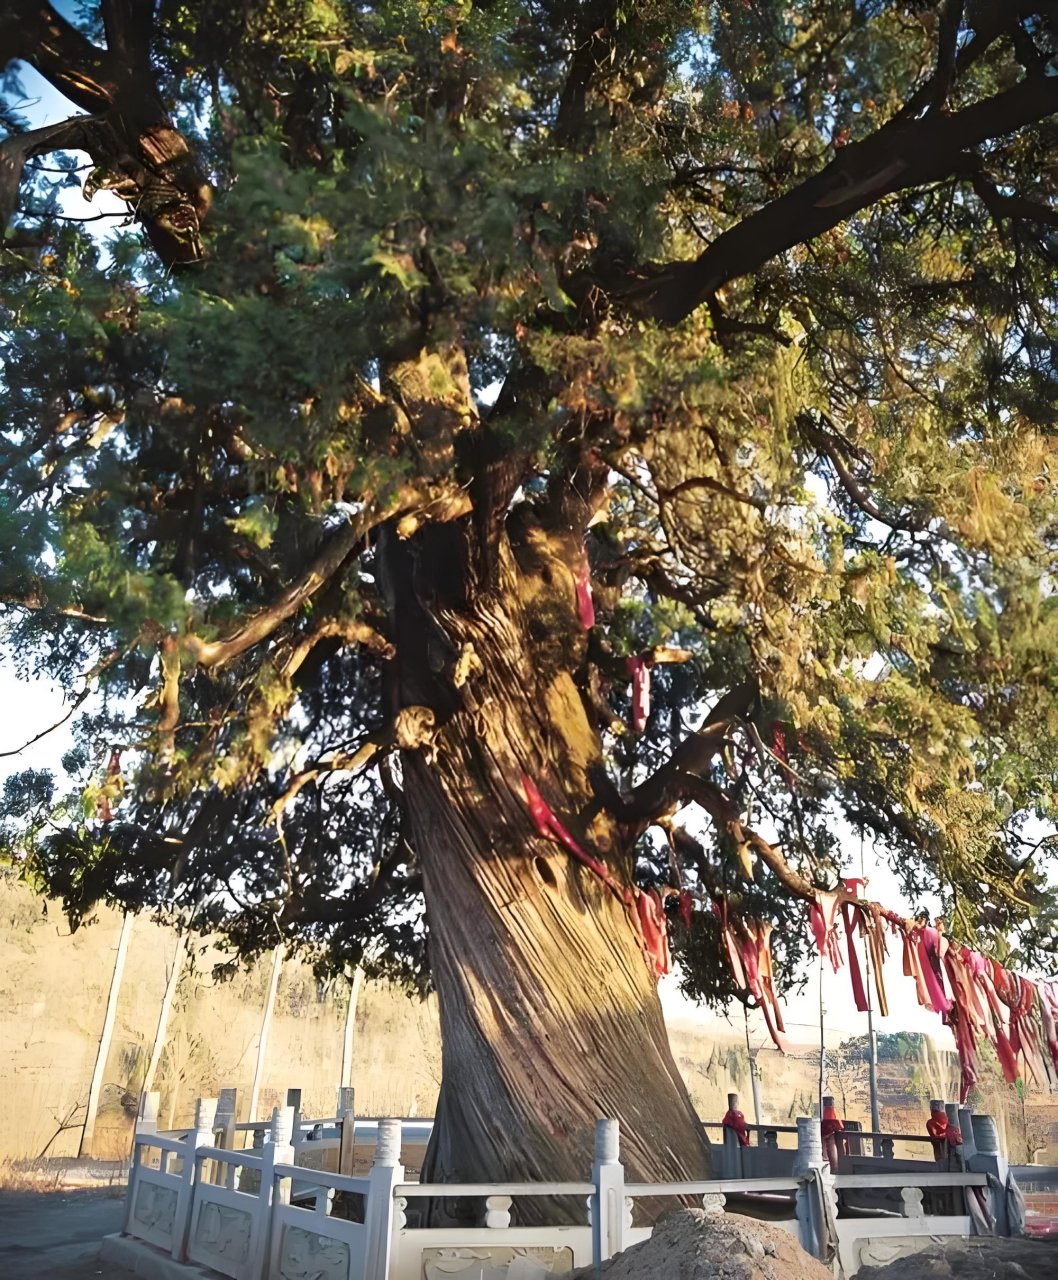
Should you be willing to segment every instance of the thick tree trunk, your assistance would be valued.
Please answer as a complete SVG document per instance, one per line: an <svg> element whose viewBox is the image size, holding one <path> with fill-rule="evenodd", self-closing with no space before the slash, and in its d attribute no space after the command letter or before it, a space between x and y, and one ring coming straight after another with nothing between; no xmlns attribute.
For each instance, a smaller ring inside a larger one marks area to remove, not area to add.
<svg viewBox="0 0 1058 1280"><path fill-rule="evenodd" d="M455 709L438 711L439 728L429 745L403 753L404 787L413 842L421 860L429 925L431 966L439 998L443 1044L443 1080L437 1118L422 1177L438 1181L586 1179L591 1166L594 1123L598 1117L616 1117L621 1123L622 1153L632 1180L709 1176L709 1144L671 1056L652 970L641 946L634 908L564 849L536 834L521 782L522 770L534 780L548 805L586 851L602 859L622 886L630 884L631 864L608 817L599 815L587 830L577 819L590 798L588 771L601 752L570 671L586 639L577 618L569 556L538 555L528 575L504 542L499 586L454 609L433 606L397 638L405 701L426 701L424 670L409 678L408 656L417 638L428 667L438 673L437 649L449 646L448 672L455 668ZM563 1205L566 1220L584 1221L584 1205ZM458 1218L465 1207L446 1202L445 1210ZM534 1204L522 1206L522 1220L533 1220ZM437 580L432 569L419 580Z"/></svg>

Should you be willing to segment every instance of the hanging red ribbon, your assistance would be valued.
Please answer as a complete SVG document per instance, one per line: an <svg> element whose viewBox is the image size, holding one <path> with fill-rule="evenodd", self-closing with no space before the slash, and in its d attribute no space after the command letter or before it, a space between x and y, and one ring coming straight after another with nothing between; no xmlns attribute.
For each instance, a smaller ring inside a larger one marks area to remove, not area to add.
<svg viewBox="0 0 1058 1280"><path fill-rule="evenodd" d="M639 893L636 903L640 932L648 959L655 977L659 978L669 973L671 969L671 960L667 935L667 924L661 896L655 888Z"/></svg>
<svg viewBox="0 0 1058 1280"><path fill-rule="evenodd" d="M857 1010L861 1012L868 1012L869 1005L855 944L855 934L860 915L860 909L851 903L845 901L842 905L842 914L845 927L849 962L850 977ZM865 883L861 879L851 878L844 881L846 891L858 897Z"/></svg>
<svg viewBox="0 0 1058 1280"><path fill-rule="evenodd" d="M632 717L633 727L636 732L642 732L648 722L650 707L651 674L646 658L638 656L626 658L626 667L632 678L633 687L632 700Z"/></svg>

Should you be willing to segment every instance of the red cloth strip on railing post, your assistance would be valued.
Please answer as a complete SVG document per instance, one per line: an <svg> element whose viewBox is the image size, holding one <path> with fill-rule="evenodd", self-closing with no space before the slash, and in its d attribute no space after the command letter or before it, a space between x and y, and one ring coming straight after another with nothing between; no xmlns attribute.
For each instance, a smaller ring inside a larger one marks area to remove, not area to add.
<svg viewBox="0 0 1058 1280"><path fill-rule="evenodd" d="M722 1119L722 1126L726 1129L730 1129L737 1133L739 1144L744 1147L750 1147L750 1135L748 1125L742 1112L734 1110L729 1110Z"/></svg>

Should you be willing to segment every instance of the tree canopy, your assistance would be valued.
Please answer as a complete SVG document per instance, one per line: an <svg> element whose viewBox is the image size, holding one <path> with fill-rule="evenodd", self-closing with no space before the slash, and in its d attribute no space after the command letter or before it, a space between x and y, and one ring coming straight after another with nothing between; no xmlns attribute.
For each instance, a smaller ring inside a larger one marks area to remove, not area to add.
<svg viewBox="0 0 1058 1280"><path fill-rule="evenodd" d="M12 0L0 21L4 57L0 206L10 221L0 254L0 585L6 642L21 673L59 681L79 711L63 774L15 773L3 790L3 847L37 886L61 897L75 923L100 901L169 911L229 937L238 956L289 941L334 967L356 962L424 986L429 980L419 852L407 819L407 753L433 761L435 734L477 679L484 655L446 637L451 599L493 592L508 554L541 587L525 597L537 663L568 672L602 744L590 800L561 815L580 842L599 811L613 816L639 887L674 883L773 923L780 982L791 983L806 943L802 899L837 884L851 856L834 835L839 816L877 841L913 900L939 895L951 934L1004 961L1051 967L1058 908L1038 830L1058 813L1058 611L1051 587L1057 549L1058 4L857 0L583 2L252 0L248 3L99 0L64 16L38 0ZM733 993L713 913L671 930L690 994L719 1001ZM61 216L61 188L82 178L127 200L129 225L104 238ZM18 112L20 61L38 68L86 115L30 133ZM394 698L391 671L408 653L418 654L423 696ZM392 607L403 571L425 605L414 627ZM472 540L467 578L451 586L454 563Z"/></svg>

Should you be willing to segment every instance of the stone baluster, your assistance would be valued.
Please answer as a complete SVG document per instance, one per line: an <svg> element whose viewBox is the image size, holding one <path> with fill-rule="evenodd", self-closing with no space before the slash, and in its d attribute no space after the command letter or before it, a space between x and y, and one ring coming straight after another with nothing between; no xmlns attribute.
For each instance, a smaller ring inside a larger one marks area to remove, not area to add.
<svg viewBox="0 0 1058 1280"><path fill-rule="evenodd" d="M803 1248L817 1258L823 1257L825 1241L825 1217L822 1197L825 1193L823 1185L823 1173L826 1162L823 1151L820 1120L814 1117L797 1117L798 1143L793 1169L794 1176L800 1180L796 1198L796 1210L799 1226L799 1237Z"/></svg>
<svg viewBox="0 0 1058 1280"><path fill-rule="evenodd" d="M997 1180L998 1188L993 1191L990 1187L991 1215L995 1220L995 1234L1008 1235L1010 1231L1009 1221L1006 1209L1006 1195L1005 1191L1008 1175L1008 1165L1001 1147L998 1127L994 1116L973 1114L971 1118L971 1125L976 1152L973 1158L967 1161L971 1171L990 1174Z"/></svg>
<svg viewBox="0 0 1058 1280"><path fill-rule="evenodd" d="M172 1228L172 1253L175 1260L181 1262L186 1260L195 1182L198 1163L196 1152L199 1147L211 1146L218 1102L216 1098L206 1099L200 1098L196 1100L193 1127L187 1136L183 1158L183 1164Z"/></svg>
<svg viewBox="0 0 1058 1280"><path fill-rule="evenodd" d="M338 1173L344 1176L352 1176L354 1171L355 1119L355 1090L348 1086L341 1086L338 1090L337 1118L340 1131L340 1138L338 1162Z"/></svg>
<svg viewBox="0 0 1058 1280"><path fill-rule="evenodd" d="M624 1230L626 1213L624 1187L624 1168L620 1161L619 1125L616 1119L598 1119L595 1125L595 1155L591 1178L595 1190L589 1202L589 1213L592 1230L593 1264L598 1271L602 1263L622 1250L624 1246Z"/></svg>
<svg viewBox="0 0 1058 1280"><path fill-rule="evenodd" d="M364 1280L387 1280L393 1248L393 1237L403 1227L406 1202L403 1197L396 1197L394 1189L404 1181L404 1168L400 1162L402 1141L401 1120L392 1118L379 1120L374 1162L369 1174L370 1187L365 1208L365 1225L367 1233L367 1243Z"/></svg>
<svg viewBox="0 0 1058 1280"><path fill-rule="evenodd" d="M958 1111L959 1123L963 1141L963 1158L967 1163L976 1153L972 1120L972 1108L960 1107Z"/></svg>
<svg viewBox="0 0 1058 1280"><path fill-rule="evenodd" d="M486 1206L485 1227L493 1229L501 1229L508 1228L511 1223L511 1213L512 1197L505 1195L493 1195L486 1199Z"/></svg>

